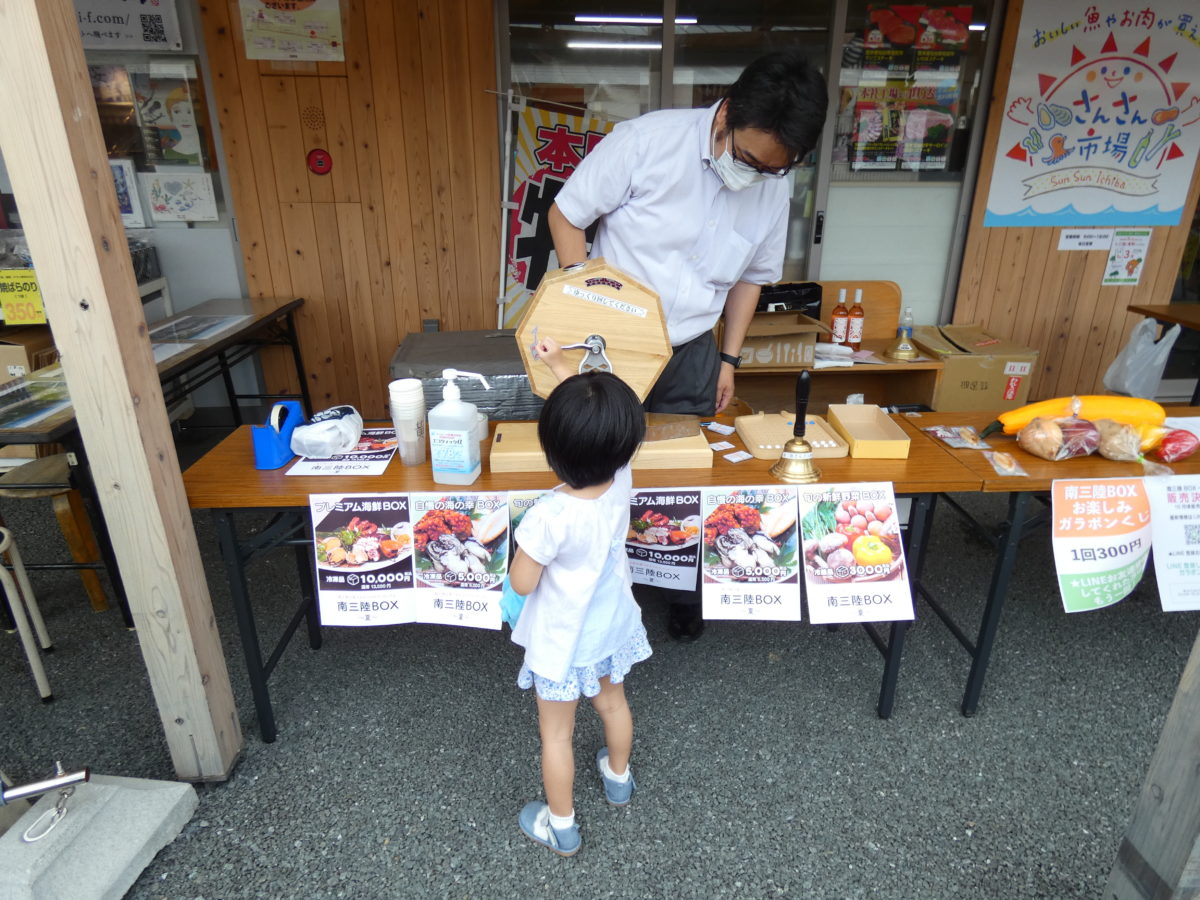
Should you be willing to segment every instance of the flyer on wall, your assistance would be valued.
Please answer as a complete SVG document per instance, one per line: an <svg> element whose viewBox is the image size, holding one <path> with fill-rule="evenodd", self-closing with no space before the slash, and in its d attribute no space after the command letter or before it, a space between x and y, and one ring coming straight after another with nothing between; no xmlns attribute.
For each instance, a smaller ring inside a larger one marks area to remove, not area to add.
<svg viewBox="0 0 1200 900"><path fill-rule="evenodd" d="M498 629L501 625L500 599L509 556L509 499L507 493L436 493L410 494L413 525L415 600L415 622Z"/></svg>
<svg viewBox="0 0 1200 900"><path fill-rule="evenodd" d="M1150 507L1141 477L1123 479L1055 480L1052 485L1053 550L1062 601L1066 612L1081 612L1109 606L1129 596L1142 578L1151 547Z"/></svg>
<svg viewBox="0 0 1200 900"><path fill-rule="evenodd" d="M409 497L404 494L315 494L310 496L310 504L319 610L322 624L334 626L368 626L410 623L416 621L413 585L413 540L409 514Z"/></svg>
<svg viewBox="0 0 1200 900"><path fill-rule="evenodd" d="M287 471L287 475L383 475L398 446L394 428L364 428L355 447L346 453L324 458L303 457Z"/></svg>
<svg viewBox="0 0 1200 900"><path fill-rule="evenodd" d="M914 616L912 593L905 559L893 485L887 482L801 486L798 492L804 566L810 621L814 624L912 620Z"/></svg>
<svg viewBox="0 0 1200 900"><path fill-rule="evenodd" d="M801 621L801 591L799 579L796 487L789 484L732 488L706 488L701 491L703 521L701 559L703 616L707 619L754 619L792 621Z"/></svg>
<svg viewBox="0 0 1200 900"><path fill-rule="evenodd" d="M1154 564L1160 601L1165 612L1200 610L1200 474L1145 478L1144 483L1152 515L1152 541L1154 552Z"/></svg>
<svg viewBox="0 0 1200 900"><path fill-rule="evenodd" d="M633 582L677 590L694 590L696 586L701 538L700 488L673 488L662 490L639 490L630 499L630 524L626 542L626 549Z"/></svg>

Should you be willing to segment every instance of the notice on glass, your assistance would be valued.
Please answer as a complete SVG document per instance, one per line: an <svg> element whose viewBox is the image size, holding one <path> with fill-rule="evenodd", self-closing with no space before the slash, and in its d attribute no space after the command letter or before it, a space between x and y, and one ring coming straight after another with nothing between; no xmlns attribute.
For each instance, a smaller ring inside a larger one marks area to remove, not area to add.
<svg viewBox="0 0 1200 900"><path fill-rule="evenodd" d="M44 324L47 320L35 270L30 268L16 268L12 269L0 269L0 308L3 312L4 323L8 325Z"/></svg>
<svg viewBox="0 0 1200 900"><path fill-rule="evenodd" d="M1109 251L1109 255L1101 285L1138 285L1148 252L1148 248L1152 232L1152 228L1116 228L1114 232Z"/></svg>
<svg viewBox="0 0 1200 900"><path fill-rule="evenodd" d="M701 535L700 489L674 489L660 490L639 490L631 497L630 525L625 544L633 582L677 590L694 590L696 586Z"/></svg>
<svg viewBox="0 0 1200 900"><path fill-rule="evenodd" d="M1144 485L1152 514L1152 539L1155 569L1161 605L1165 612L1200 610L1200 474L1145 478Z"/></svg>
<svg viewBox="0 0 1200 900"><path fill-rule="evenodd" d="M239 0L247 59L325 61L342 61L344 57L340 0Z"/></svg>
<svg viewBox="0 0 1200 900"><path fill-rule="evenodd" d="M757 487L706 488L701 491L703 526L701 557L703 615L707 619L750 619L801 621L801 592L799 579L796 487L789 484Z"/></svg>
<svg viewBox="0 0 1200 900"><path fill-rule="evenodd" d="M369 475L382 475L396 452L397 444L395 432L392 428L364 429L356 446L347 453L325 458L304 457L288 470L287 475L320 475L324 476Z"/></svg>
<svg viewBox="0 0 1200 900"><path fill-rule="evenodd" d="M181 51L183 47L175 0L142 0L136 3L129 0L74 0L82 44L85 49L116 50Z"/></svg>
<svg viewBox="0 0 1200 900"><path fill-rule="evenodd" d="M1066 613L1081 612L1105 607L1120 601L1131 593L1142 578L1151 546L1151 512L1142 478L1055 481L1052 486L1053 550L1062 600Z"/></svg>
<svg viewBox="0 0 1200 900"><path fill-rule="evenodd" d="M892 483L891 482L802 486L798 489L804 571L810 620L813 624L913 620L914 610Z"/></svg>
<svg viewBox="0 0 1200 900"><path fill-rule="evenodd" d="M314 494L310 498L319 610L322 625L365 626L403 624L416 621L415 594L413 587L413 540L409 514L409 498L403 494L348 495Z"/></svg>
<svg viewBox="0 0 1200 900"><path fill-rule="evenodd" d="M509 556L509 499L506 493L415 493L411 495L414 543L415 607L415 622L475 627L499 630L501 623L500 599Z"/></svg>

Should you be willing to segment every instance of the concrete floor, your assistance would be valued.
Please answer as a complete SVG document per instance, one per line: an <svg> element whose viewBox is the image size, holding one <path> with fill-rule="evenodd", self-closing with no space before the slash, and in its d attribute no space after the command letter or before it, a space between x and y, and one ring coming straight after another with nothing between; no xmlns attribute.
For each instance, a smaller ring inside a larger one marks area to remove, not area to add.
<svg viewBox="0 0 1200 900"><path fill-rule="evenodd" d="M517 811L540 794L535 705L514 683L521 654L504 633L420 626L326 630L325 648L312 652L301 635L286 652L271 684L281 734L273 745L260 741L210 517L195 522L246 738L244 753L228 783L200 787L200 811L175 842L162 851L127 895L134 898L339 897L847 897L932 898L1097 897L1101 892L1196 632L1200 615L1161 613L1152 574L1132 597L1112 608L1068 617L1061 609L1045 530L1034 533L1024 545L978 716L966 720L957 711L969 659L933 614L921 607L907 644L894 717L884 722L873 713L882 661L860 628L826 629L791 623L714 623L693 646L668 641L660 608L644 610L655 655L632 672L627 682L637 730L634 764L639 790L628 809L608 809L590 761L602 739L595 714L581 709L577 730L577 811L585 845L575 859L561 860L527 841L516 828ZM39 704L15 635L0 635L0 767L21 782L43 776L57 759L102 773L168 779L173 775L137 642L115 611L91 613L73 573L39 573L33 579L57 648L46 660L56 702ZM992 552L944 508L939 511L930 548L929 580L966 622L977 622ZM255 567L252 584L264 637L278 633L297 598L293 556L284 549ZM0 502L28 560L65 555L47 500ZM1004 508L995 498L960 497L985 519L998 523Z"/></svg>

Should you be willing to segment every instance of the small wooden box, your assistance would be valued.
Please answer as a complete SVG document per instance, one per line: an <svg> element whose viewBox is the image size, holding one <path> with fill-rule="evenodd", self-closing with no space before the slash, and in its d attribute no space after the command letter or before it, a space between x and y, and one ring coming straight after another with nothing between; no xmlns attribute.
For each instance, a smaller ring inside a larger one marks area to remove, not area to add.
<svg viewBox="0 0 1200 900"><path fill-rule="evenodd" d="M734 425L748 452L760 459L780 459L783 447L793 435L794 425L794 414L785 412L769 414L761 412L735 418ZM836 458L845 457L849 451L847 442L820 417L811 415L806 417L806 438L811 445L813 458Z"/></svg>
<svg viewBox="0 0 1200 900"><path fill-rule="evenodd" d="M910 440L906 433L878 406L863 404L830 404L827 411L828 422L845 438L850 448L850 456L857 458L888 458L903 459L909 456Z"/></svg>
<svg viewBox="0 0 1200 900"><path fill-rule="evenodd" d="M497 425L489 453L489 466L491 472L550 472L537 437L537 423L525 422L505 422ZM704 434L700 433L684 438L644 443L634 457L632 467L638 469L711 468L713 453Z"/></svg>

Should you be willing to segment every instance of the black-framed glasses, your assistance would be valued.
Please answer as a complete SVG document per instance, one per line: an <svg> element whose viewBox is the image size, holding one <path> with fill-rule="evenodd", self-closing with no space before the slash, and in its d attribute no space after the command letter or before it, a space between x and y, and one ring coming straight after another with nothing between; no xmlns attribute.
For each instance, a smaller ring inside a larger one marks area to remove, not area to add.
<svg viewBox="0 0 1200 900"><path fill-rule="evenodd" d="M798 158L786 166L781 168L775 168L762 165L751 159L746 158L742 151L737 148L734 134L731 130L730 135L731 156L733 156L735 163L752 170L760 175L779 177L785 176L801 162Z"/></svg>

